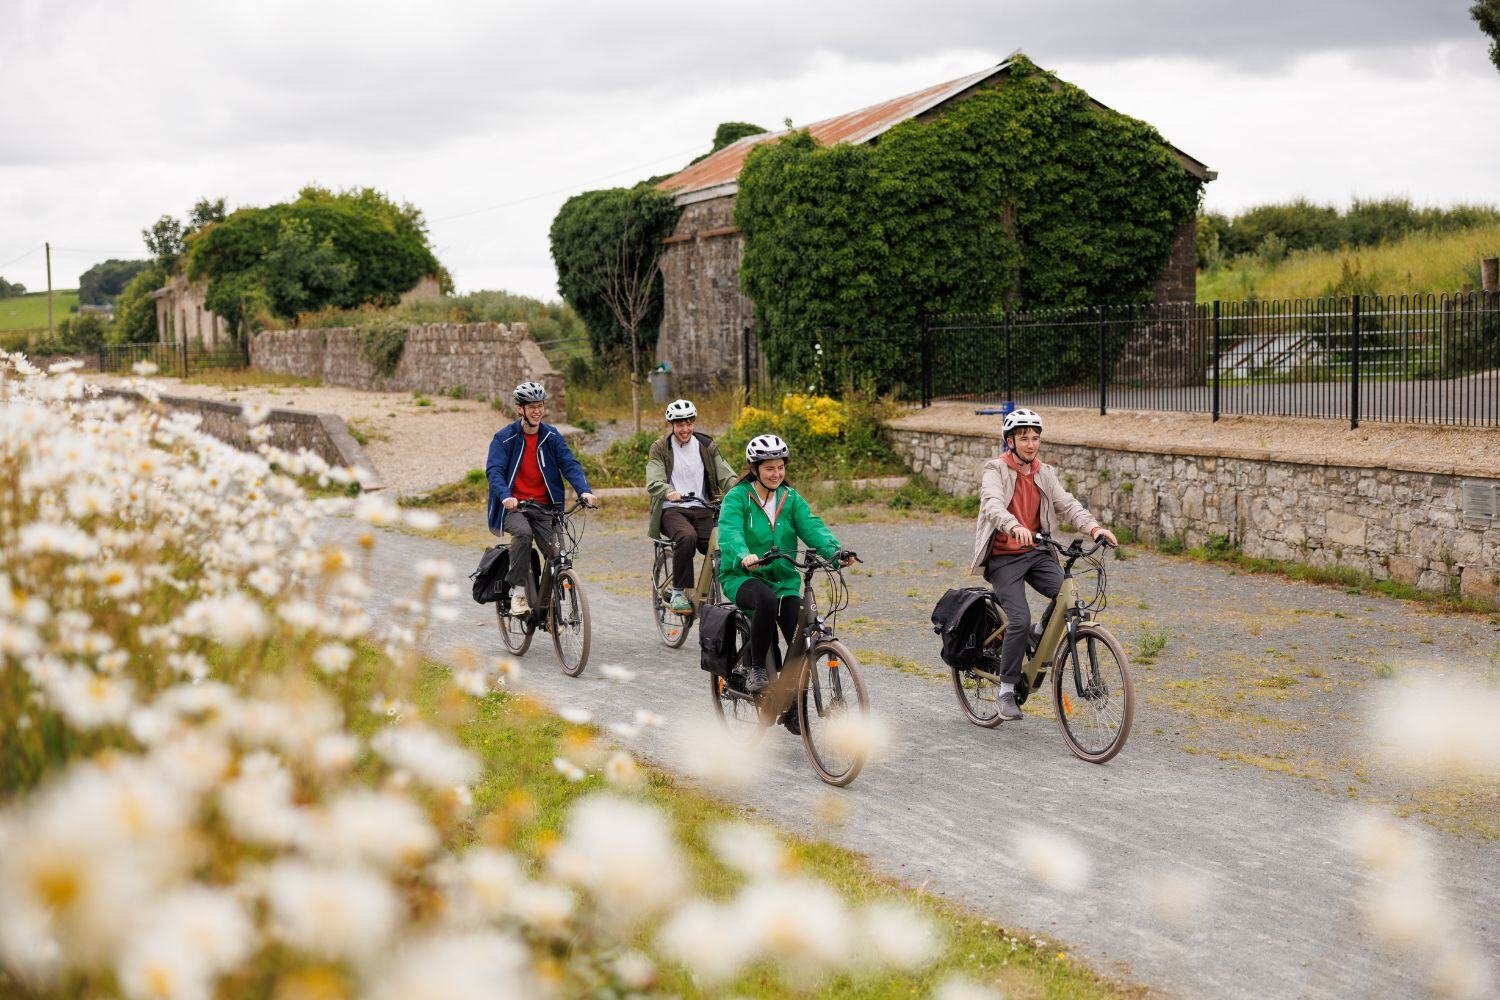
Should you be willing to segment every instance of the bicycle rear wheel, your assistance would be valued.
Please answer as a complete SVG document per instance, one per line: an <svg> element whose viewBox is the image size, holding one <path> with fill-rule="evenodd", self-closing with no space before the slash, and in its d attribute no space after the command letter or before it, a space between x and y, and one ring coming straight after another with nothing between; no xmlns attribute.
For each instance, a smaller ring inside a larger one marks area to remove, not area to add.
<svg viewBox="0 0 1500 1000"><path fill-rule="evenodd" d="M532 615L519 616L510 614L507 608L499 602L495 602L499 628L504 646L511 653L519 657L528 650L535 632L535 625Z"/></svg>
<svg viewBox="0 0 1500 1000"><path fill-rule="evenodd" d="M692 624L692 615L674 612L670 609L669 600L672 583L672 572L666 549L657 546L653 568L652 600L655 623L664 643L670 648L680 648L686 640Z"/></svg>
<svg viewBox="0 0 1500 1000"><path fill-rule="evenodd" d="M841 642L833 640L819 643L813 650L799 680L797 699L798 718L805 752L821 780L835 786L846 786L858 776L867 758L869 733L863 730L868 724L869 699L859 663Z"/></svg>
<svg viewBox="0 0 1500 1000"><path fill-rule="evenodd" d="M1126 656L1116 639L1102 626L1086 625L1079 628L1072 647L1078 653L1075 664L1066 635L1053 665L1053 702L1060 729L1071 751L1081 759L1094 763L1103 763L1113 758L1124 746L1133 722L1133 684Z"/></svg>
<svg viewBox="0 0 1500 1000"><path fill-rule="evenodd" d="M955 667L951 669L954 690L962 710L970 722L977 726L990 729L998 727L1002 721L998 708L999 684L964 668ZM986 647L984 652L991 655L986 661L986 672L997 673L1000 648L998 640ZM985 614L985 634L992 634L1000 628L999 614L993 609L987 607Z"/></svg>
<svg viewBox="0 0 1500 1000"><path fill-rule="evenodd" d="M765 733L769 720L764 719L758 701L745 692L741 679L751 656L748 622L742 616L736 620L737 647L741 651L736 663L740 669L736 675L727 677L716 674L709 674L711 693L715 715L733 738L749 747L758 742Z"/></svg>
<svg viewBox="0 0 1500 1000"><path fill-rule="evenodd" d="M590 643L590 621L588 601L580 582L573 570L569 569L559 574L553 585L552 601L549 610L549 627L557 659L564 674L575 677L583 672L588 659Z"/></svg>

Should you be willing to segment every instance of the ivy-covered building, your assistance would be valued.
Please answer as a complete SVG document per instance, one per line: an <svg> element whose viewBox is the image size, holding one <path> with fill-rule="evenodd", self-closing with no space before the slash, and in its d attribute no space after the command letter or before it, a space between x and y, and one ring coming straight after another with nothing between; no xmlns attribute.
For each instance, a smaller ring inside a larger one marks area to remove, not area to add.
<svg viewBox="0 0 1500 1000"><path fill-rule="evenodd" d="M744 330L750 328L752 351L758 356L755 306L742 288L741 267L745 249L744 237L736 221L736 202L746 161L753 151L790 135L790 131L748 135L662 181L656 186L674 196L681 213L662 254L663 314L656 348L657 360L669 362L682 384L699 386L738 381L743 362ZM1001 86L1018 66L1037 72L1019 53L996 66L910 94L818 122L795 131L808 133L818 146L876 146L891 130L909 122L930 122L946 116L963 101ZM1174 222L1169 246L1149 291L1160 302L1193 301L1196 293L1195 217L1190 213ZM1217 176L1204 163L1167 143L1171 155L1158 157L1162 169L1184 171L1194 180L1194 189ZM1103 115L1124 118L1088 97L1088 104ZM1024 242L1017 248L1022 258L1027 254ZM1014 205L1004 208L1009 220Z"/></svg>

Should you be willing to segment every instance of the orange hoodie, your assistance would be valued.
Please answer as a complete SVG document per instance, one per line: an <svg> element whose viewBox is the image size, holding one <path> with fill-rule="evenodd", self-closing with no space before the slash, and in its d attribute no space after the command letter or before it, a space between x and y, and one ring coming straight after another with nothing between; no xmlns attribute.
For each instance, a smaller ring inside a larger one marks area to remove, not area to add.
<svg viewBox="0 0 1500 1000"><path fill-rule="evenodd" d="M1017 473L1014 492L1008 507L1009 512L1025 527L1034 533L1040 530L1040 515L1041 495L1034 478L1040 466L1036 461L1023 465L1011 451L1004 455L1005 462ZM990 555L1017 555L1031 550L1032 546L1023 545L1011 536L996 531L991 546Z"/></svg>

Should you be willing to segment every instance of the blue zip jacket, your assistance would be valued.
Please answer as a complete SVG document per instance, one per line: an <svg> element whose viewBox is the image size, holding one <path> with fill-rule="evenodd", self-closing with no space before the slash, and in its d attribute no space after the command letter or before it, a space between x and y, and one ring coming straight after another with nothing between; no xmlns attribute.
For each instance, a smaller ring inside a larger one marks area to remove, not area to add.
<svg viewBox="0 0 1500 1000"><path fill-rule="evenodd" d="M492 439L487 458L486 473L489 484L487 519L491 531L502 532L505 511L501 503L509 497L524 451L524 432L518 419L496 433ZM583 469L557 428L544 422L539 426L538 460L551 503L560 507L564 501L564 476L578 494L592 492Z"/></svg>

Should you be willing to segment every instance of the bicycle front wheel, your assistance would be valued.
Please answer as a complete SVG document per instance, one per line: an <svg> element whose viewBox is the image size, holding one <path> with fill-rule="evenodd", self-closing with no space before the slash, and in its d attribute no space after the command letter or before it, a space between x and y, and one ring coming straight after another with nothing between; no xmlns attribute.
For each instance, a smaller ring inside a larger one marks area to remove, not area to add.
<svg viewBox="0 0 1500 1000"><path fill-rule="evenodd" d="M549 627L557 659L564 673L573 677L580 675L586 666L590 644L590 620L588 602L580 581L572 569L562 571L554 582L552 600L549 610Z"/></svg>
<svg viewBox="0 0 1500 1000"><path fill-rule="evenodd" d="M1103 763L1111 759L1123 748L1132 726L1134 709L1133 684L1126 656L1114 636L1101 626L1087 625L1079 628L1071 646L1065 637L1053 665L1053 702L1060 729L1071 751L1079 758L1092 763Z"/></svg>
<svg viewBox="0 0 1500 1000"><path fill-rule="evenodd" d="M507 651L517 656L521 656L528 650L535 632L535 626L531 615L519 616L511 614L497 601L496 608L499 628L503 643Z"/></svg>
<svg viewBox="0 0 1500 1000"><path fill-rule="evenodd" d="M671 565L663 550L658 548L653 566L652 599L655 622L664 644L671 648L680 648L686 640L692 624L692 614L681 614L670 609L670 596L672 580Z"/></svg>
<svg viewBox="0 0 1500 1000"><path fill-rule="evenodd" d="M869 748L869 700L861 670L855 658L843 644L835 640L819 643L813 650L799 680L797 699L798 718L805 752L821 780L833 786L846 786L856 778L865 764Z"/></svg>
<svg viewBox="0 0 1500 1000"><path fill-rule="evenodd" d="M746 693L742 679L750 661L751 653L748 622L741 616L735 620L737 648L739 652L736 662L736 668L728 677L710 673L709 678L713 707L716 717L734 740L748 747L757 743L765 733L769 722L763 716L758 700Z"/></svg>

